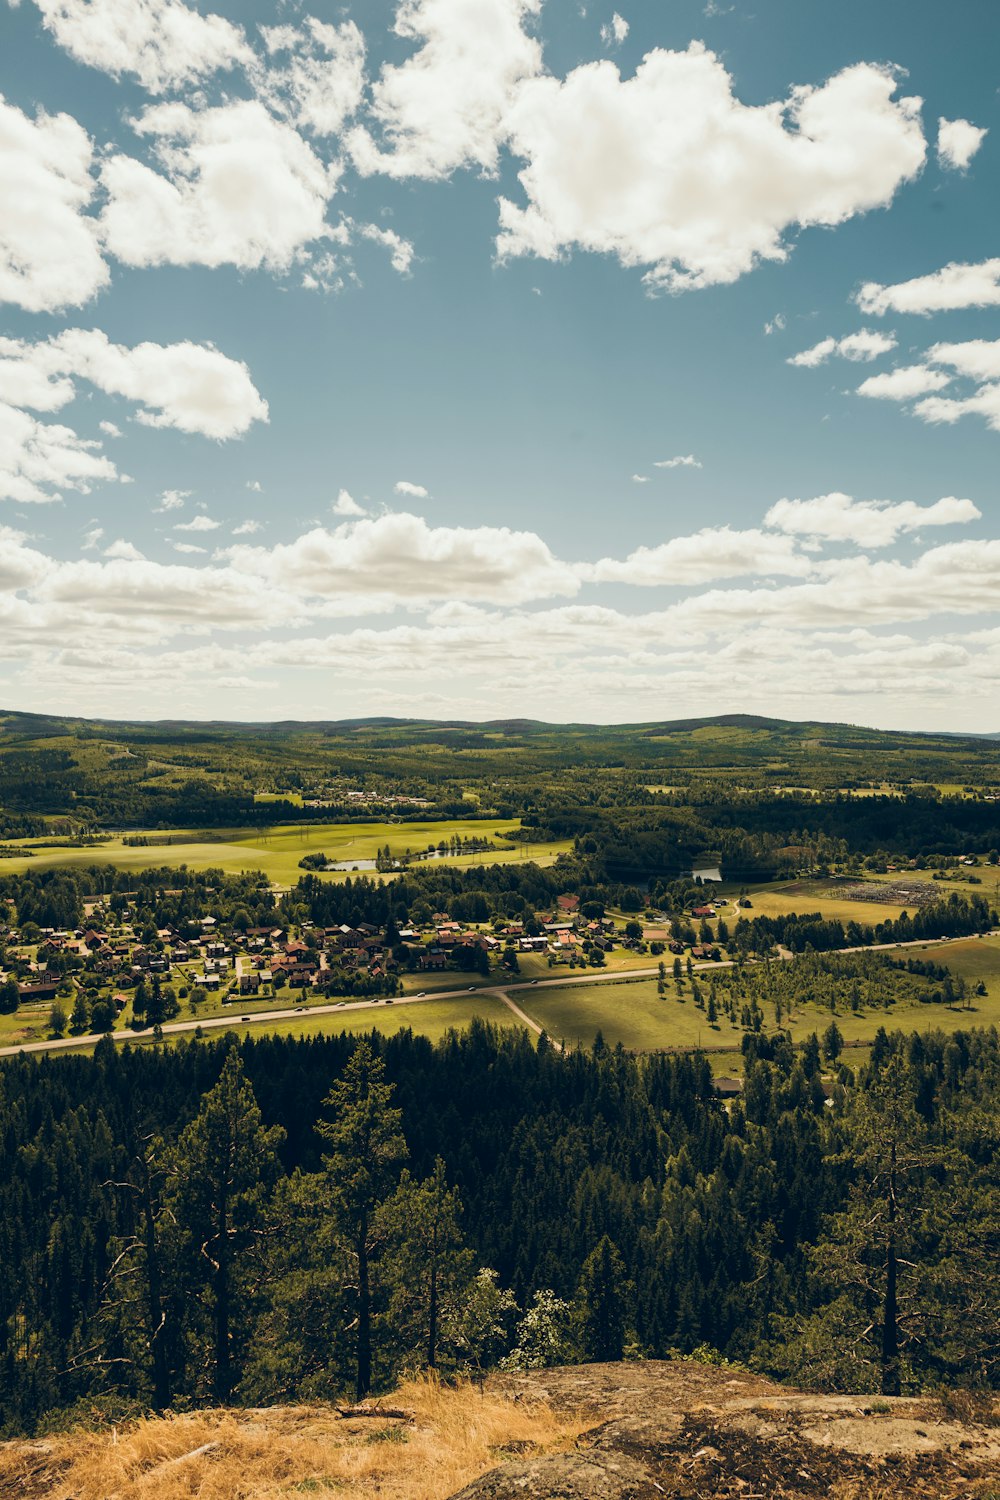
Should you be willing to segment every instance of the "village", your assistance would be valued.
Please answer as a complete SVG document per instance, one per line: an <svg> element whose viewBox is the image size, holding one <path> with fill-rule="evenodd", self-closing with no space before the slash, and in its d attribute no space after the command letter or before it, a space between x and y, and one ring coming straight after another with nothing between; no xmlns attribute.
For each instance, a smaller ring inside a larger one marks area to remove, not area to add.
<svg viewBox="0 0 1000 1500"><path fill-rule="evenodd" d="M470 989L497 977L518 978L525 960L528 974L563 969L605 969L610 956L617 967L647 954L700 961L722 958L716 906L693 906L689 921L668 923L661 913L646 912L647 920L582 911L576 894L558 895L553 909L518 920L473 924L453 920L447 912L436 912L427 925L378 927L368 922L321 927L307 924L251 926L206 914L197 920L160 926L140 921L134 897L116 895L113 906L102 900L87 902L85 926L70 931L0 924L0 1011L44 1014L51 1034L106 1031L124 1023L141 1030L177 1016L182 1008L196 1017L204 1005L286 999L296 1006L312 999L393 997L413 990L423 974L470 980Z"/></svg>

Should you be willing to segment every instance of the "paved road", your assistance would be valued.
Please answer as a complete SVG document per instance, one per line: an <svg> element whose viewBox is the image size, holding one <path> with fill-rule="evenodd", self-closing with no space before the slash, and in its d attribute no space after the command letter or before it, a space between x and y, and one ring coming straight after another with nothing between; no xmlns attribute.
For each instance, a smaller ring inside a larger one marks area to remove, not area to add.
<svg viewBox="0 0 1000 1500"><path fill-rule="evenodd" d="M608 972L563 975L558 977L491 986L476 986L474 990L450 989L400 996L392 999L346 1001L303 1007L241 1012L235 1003L229 1014L202 1019L164 1023L162 1030L164 1036L230 1029L241 1024L266 1024L308 1017L377 1010L390 1005L397 1007L437 1000L453 1000L473 993L497 998L524 1024L539 1035L544 1029L511 998L512 993L569 985L618 983L658 977L658 965ZM0 1058L24 1054L63 1051L69 1048L93 1046L99 1038L92 1033L0 1048ZM960 937L949 939L920 939L898 944L888 943L868 945L861 948L834 950L843 953L911 947L940 946L945 942L966 940ZM130 1029L106 1034L117 1044L151 1037L149 1029L138 1033ZM699 962L693 965L694 971L715 970L731 967L733 960ZM794 954L782 952L781 959L790 959Z"/></svg>

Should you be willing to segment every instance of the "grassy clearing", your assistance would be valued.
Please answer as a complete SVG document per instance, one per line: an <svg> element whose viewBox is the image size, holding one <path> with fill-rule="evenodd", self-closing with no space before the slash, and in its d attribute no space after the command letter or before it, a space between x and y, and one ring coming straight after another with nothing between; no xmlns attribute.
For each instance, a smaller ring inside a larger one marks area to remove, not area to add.
<svg viewBox="0 0 1000 1500"><path fill-rule="evenodd" d="M656 980L637 980L628 982L567 985L530 993L518 990L512 997L525 1013L540 1023L552 1038L570 1045L591 1046L599 1029L608 1045L621 1044L628 1049L639 1051L675 1047L694 1048L700 1045L713 1045L733 1035L738 1046L739 1036L725 1021L724 1030L716 1033L709 1027L703 1011L693 1005L690 998L690 986L686 986L686 1003L680 1005L674 998L673 983L669 983L666 999L659 999Z"/></svg>
<svg viewBox="0 0 1000 1500"><path fill-rule="evenodd" d="M44 1040L48 1038L48 1021L51 1008L51 1001L42 1004L22 1005L15 1014L0 1014L0 1047Z"/></svg>
<svg viewBox="0 0 1000 1500"><path fill-rule="evenodd" d="M18 847L34 851L30 856L0 860L0 872L14 874L56 866L114 865L126 870L185 865L191 869L221 868L229 874L259 868L277 885L292 885L303 875L298 862L305 854L323 852L333 861L368 861L388 844L394 856L424 850L444 839L484 837L498 842L499 848L476 854L447 855L441 862L451 865L502 864L532 861L546 866L571 847L570 841L505 845L499 842L504 833L519 828L519 820L505 820L495 828L487 822L467 819L426 822L389 822L279 825L262 829L226 829L207 833L184 829L143 834L148 838L164 840L137 847L124 844L122 838L112 838L99 845L77 848L45 847L45 840L18 840ZM325 873L326 879L345 879L352 871Z"/></svg>
<svg viewBox="0 0 1000 1500"><path fill-rule="evenodd" d="M466 991L472 988L492 988L497 982L497 975L484 976L470 971L447 970L409 973L402 976L403 994L412 995L422 992L436 992L444 990Z"/></svg>
<svg viewBox="0 0 1000 1500"><path fill-rule="evenodd" d="M452 1389L425 1378L407 1382L385 1404L412 1411L414 1420L343 1420L332 1407L275 1407L251 1412L213 1411L141 1421L109 1432L58 1435L45 1444L11 1443L0 1448L0 1493L38 1500L44 1496L71 1495L78 1500L191 1500L231 1500L235 1496L253 1496L255 1500L289 1500L292 1496L348 1494L357 1500L435 1500L460 1488L511 1453L537 1454L567 1450L592 1420L553 1411L547 1404L523 1402L464 1383Z"/></svg>

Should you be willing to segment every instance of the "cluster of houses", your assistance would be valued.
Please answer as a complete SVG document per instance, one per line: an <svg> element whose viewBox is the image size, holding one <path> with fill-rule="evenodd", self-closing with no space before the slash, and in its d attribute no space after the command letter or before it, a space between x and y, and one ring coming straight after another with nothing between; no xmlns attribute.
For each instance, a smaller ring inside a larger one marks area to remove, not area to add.
<svg viewBox="0 0 1000 1500"><path fill-rule="evenodd" d="M644 947L637 928L625 931L608 917L584 917L575 894L562 894L550 912L488 928L472 927L438 911L427 926L402 928L388 946L384 930L369 923L309 928L298 934L276 925L240 930L209 915L180 929L166 925L142 942L128 921L127 909L116 919L100 901L87 905L88 926L76 931L43 931L30 964L22 956L15 966L20 998L23 1002L54 1000L61 985L85 971L109 990L120 1009L140 981L170 983L230 997L250 997L282 991L335 991L338 977L390 983L398 973L448 970L485 972L502 960L514 968L510 955L542 955L552 966L592 960L619 947L638 950ZM665 941L662 948L699 959L719 956L711 943ZM709 919L716 915L714 906L695 907L694 918ZM0 934L13 949L20 935L0 926Z"/></svg>
<svg viewBox="0 0 1000 1500"><path fill-rule="evenodd" d="M345 806L392 806L406 808L429 808L433 806L431 799L398 793L379 793L374 791L356 790L349 790L345 792L325 791L320 795L302 798L302 806L309 808L325 808Z"/></svg>
<svg viewBox="0 0 1000 1500"><path fill-rule="evenodd" d="M491 956L505 953L540 954L558 965L596 948L608 953L621 943L638 947L635 939L625 939L610 919L583 919L575 896L563 894L545 920L511 921L496 930L472 928L439 911L428 927L401 929L390 950L383 930L368 923L308 929L300 937L279 926L253 927L241 932L207 914L198 921L199 933L164 925L148 943L140 940L128 920L113 919L99 901L87 907L89 926L76 930L45 930L29 963L22 958L16 965L19 993L23 1001L52 1001L65 980L85 971L111 990L122 1004L142 980L202 987L206 992L250 996L283 988L311 990L328 988L336 970L378 981L397 971L486 970ZM0 927L0 933L15 950L20 934Z"/></svg>

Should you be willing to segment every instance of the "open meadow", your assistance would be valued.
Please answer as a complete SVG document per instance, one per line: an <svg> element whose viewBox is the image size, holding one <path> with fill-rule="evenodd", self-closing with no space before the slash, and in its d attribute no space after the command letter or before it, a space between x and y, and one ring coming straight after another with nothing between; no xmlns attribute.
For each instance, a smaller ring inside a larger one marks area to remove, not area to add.
<svg viewBox="0 0 1000 1500"><path fill-rule="evenodd" d="M230 1007L234 1012L224 1030L212 1029L205 1034L216 1038L228 1031L250 1036L271 1033L300 1038L342 1034L367 1035L375 1031L387 1037L407 1029L436 1042L452 1030L463 1030L476 1018L500 1026L517 1026L521 1024L501 1001L492 995L456 995L453 999L436 999L403 1004L382 1001L370 1007L351 1010L347 1001L342 1011L310 1015L307 1011L280 1023L252 1021L252 1010L245 1006ZM152 1040L150 1033L139 1033L138 1040ZM189 1041L192 1033L182 1034Z"/></svg>
<svg viewBox="0 0 1000 1500"><path fill-rule="evenodd" d="M476 853L434 853L433 860L459 867L481 864L504 864L533 861L547 866L572 845L567 840L540 843L504 842L504 835L519 829L519 819L506 819L494 827L484 820L456 819L424 822L310 823L204 831L184 829L125 834L82 846L55 845L50 839L25 839L7 846L25 850L24 856L0 859L0 874L14 874L54 867L112 865L126 870L185 865L190 869L220 868L231 874L261 869L277 887L294 885L304 872L299 863L304 856L322 853L346 869L320 873L324 879L343 879L356 871L378 878L372 865L380 849L388 846L394 857L425 852L453 839L487 839L497 847ZM144 843L126 842L141 837Z"/></svg>
<svg viewBox="0 0 1000 1500"><path fill-rule="evenodd" d="M553 1039L571 1045L591 1046L598 1031L609 1045L620 1044L630 1051L727 1047L738 1056L743 1030L721 1011L715 1026L709 1024L705 1011L693 1003L691 982L685 980L679 993L671 977L661 999L655 979L620 980L516 991L513 997L524 1012L541 1025ZM957 977L964 978L970 990L966 1002L949 1006L901 1000L886 1008L873 1006L855 1013L841 1003L834 1014L825 1006L809 1002L797 1004L790 1015L783 1015L781 1025L799 1044L813 1032L821 1035L834 1019L847 1047L870 1043L878 1029L929 1032L1000 1026L1000 938L992 937L898 950L901 957L911 957L946 967ZM704 996L712 971L702 969L695 976ZM769 1009L765 1013L765 1030L774 1030L775 1020ZM725 988L727 970L715 970L720 987ZM987 995L970 993L982 979Z"/></svg>
<svg viewBox="0 0 1000 1500"><path fill-rule="evenodd" d="M375 1031L387 1037L408 1029L435 1042L454 1030L461 1031L477 1019L499 1026L518 1028L523 1024L494 994L455 994L456 997L404 1003L382 1001L353 1010L350 1001L327 1013L315 1013L316 1006L282 1020L254 1020L254 1014L275 1009L273 1000L264 1005L238 1004L210 1014L204 1009L198 1020L205 1023L204 1039L217 1041L231 1032L244 1036L276 1035L299 1038L339 1035L367 1035ZM50 1040L45 1025L17 1027L0 1026L0 1046L5 1047ZM128 1026L115 1028L119 1041L140 1047L159 1043L151 1028L133 1032ZM90 1053L102 1038L95 1034L84 1043L74 1042L50 1050L49 1056L63 1051L77 1055ZM192 1029L172 1033L167 1026L162 1042L169 1045L191 1041L198 1034ZM188 1022L193 1018L185 1011L177 1020ZM223 1016L226 1024L217 1024Z"/></svg>

